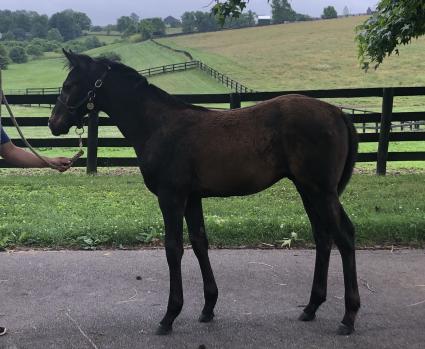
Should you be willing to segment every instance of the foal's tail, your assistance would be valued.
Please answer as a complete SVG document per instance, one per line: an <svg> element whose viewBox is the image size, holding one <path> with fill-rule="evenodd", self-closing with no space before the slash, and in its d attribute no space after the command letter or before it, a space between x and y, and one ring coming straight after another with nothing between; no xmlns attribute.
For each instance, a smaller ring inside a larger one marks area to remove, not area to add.
<svg viewBox="0 0 425 349"><path fill-rule="evenodd" d="M349 147L347 156L342 175L338 185L337 192L338 190L338 196L342 194L352 175L354 166L356 160L358 149L358 139L357 132L350 118L346 113L342 113L344 121L347 127L348 133L348 139Z"/></svg>

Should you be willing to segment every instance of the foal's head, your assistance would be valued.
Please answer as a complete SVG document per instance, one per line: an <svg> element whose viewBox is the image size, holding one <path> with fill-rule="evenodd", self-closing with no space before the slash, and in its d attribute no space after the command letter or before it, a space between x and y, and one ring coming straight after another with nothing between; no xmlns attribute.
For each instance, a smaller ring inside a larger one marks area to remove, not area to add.
<svg viewBox="0 0 425 349"><path fill-rule="evenodd" d="M92 110L97 107L95 101L95 94L102 84L107 75L110 68L106 61L100 60L94 60L90 57L86 55L77 54L63 50L66 58L67 58L70 71L63 84L61 93L52 112L49 122L49 127L54 135L66 134L73 125L82 126L83 117Z"/></svg>

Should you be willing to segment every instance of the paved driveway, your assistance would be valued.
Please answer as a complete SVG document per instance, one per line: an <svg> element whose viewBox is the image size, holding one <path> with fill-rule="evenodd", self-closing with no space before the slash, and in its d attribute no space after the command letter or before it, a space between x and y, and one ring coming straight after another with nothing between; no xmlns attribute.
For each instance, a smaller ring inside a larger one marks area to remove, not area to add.
<svg viewBox="0 0 425 349"><path fill-rule="evenodd" d="M202 307L203 298L200 272L193 252L186 249L183 261L183 274L185 297L185 306L174 326L174 333L164 338L153 334L165 308L168 295L168 271L163 250L141 250L137 251L98 251L94 252L74 251L46 252L37 251L0 254L0 323L8 327L9 333L0 339L0 348L197 348L259 348L425 348L425 250L381 251L359 251L357 255L359 279L362 304L355 333L349 337L335 336L336 329L343 315L343 281L340 258L337 252L332 253L329 277L328 300L321 308L316 321L307 324L296 321L302 305L308 301L314 263L314 250L214 250L210 253L219 288L219 296L215 321L209 324L201 324L196 321Z"/></svg>

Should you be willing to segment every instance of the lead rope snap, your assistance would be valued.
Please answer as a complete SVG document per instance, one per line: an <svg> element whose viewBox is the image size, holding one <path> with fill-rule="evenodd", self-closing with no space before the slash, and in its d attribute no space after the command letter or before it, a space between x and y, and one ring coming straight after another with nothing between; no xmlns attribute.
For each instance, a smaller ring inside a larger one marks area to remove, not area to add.
<svg viewBox="0 0 425 349"><path fill-rule="evenodd" d="M82 136L85 131L84 132L84 127L80 127L82 128L77 128L76 127L75 132L79 137L79 150L71 159L71 166L84 154Z"/></svg>

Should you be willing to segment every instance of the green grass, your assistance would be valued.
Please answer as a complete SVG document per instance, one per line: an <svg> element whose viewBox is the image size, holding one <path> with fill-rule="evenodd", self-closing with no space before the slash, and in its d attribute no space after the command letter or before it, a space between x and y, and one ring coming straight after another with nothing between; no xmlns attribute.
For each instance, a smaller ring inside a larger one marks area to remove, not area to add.
<svg viewBox="0 0 425 349"><path fill-rule="evenodd" d="M74 174L61 174L17 175L16 171L3 171L0 176L2 199L0 203L0 245L4 247L23 246L92 248L99 246L137 245L162 238L163 224L156 198L145 189L141 175L125 174L118 176L101 175L96 177ZM342 201L357 230L358 245L365 246L396 244L415 246L423 246L425 239L425 173L382 177L367 175L355 175L343 196ZM211 243L217 246L256 246L262 243L275 244L294 232L308 244L312 241L308 220L294 186L286 180L261 193L245 197L235 197L224 199L212 198L204 200L205 220Z"/></svg>
<svg viewBox="0 0 425 349"><path fill-rule="evenodd" d="M377 71L371 70L366 74L359 68L356 45L354 41L354 27L367 17L349 17L333 20L304 22L210 33L191 35L158 40L169 45L188 50L192 55L249 87L259 91L280 90L291 90L375 87L398 86L425 86L425 82L423 52L425 48L425 38L415 41L411 44L400 49L400 56L389 57ZM344 99L342 104L353 104L359 107L371 108L380 107L380 100L377 104L369 99L350 100Z"/></svg>

